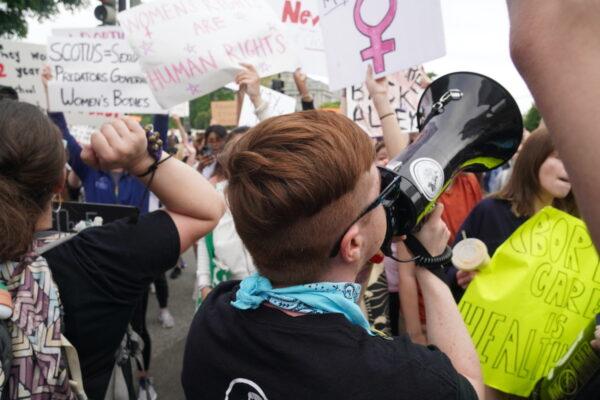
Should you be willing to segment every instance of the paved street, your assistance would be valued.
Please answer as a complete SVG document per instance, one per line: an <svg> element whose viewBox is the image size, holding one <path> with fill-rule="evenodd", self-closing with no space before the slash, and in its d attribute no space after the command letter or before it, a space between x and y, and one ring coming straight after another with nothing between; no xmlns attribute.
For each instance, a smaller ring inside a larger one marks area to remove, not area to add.
<svg viewBox="0 0 600 400"><path fill-rule="evenodd" d="M183 255L188 266L178 278L173 280L167 276L169 287L169 308L174 317L176 325L171 329L163 329L158 320L158 304L154 294L150 294L147 318L147 322L152 341L152 359L150 369L158 395L158 400L183 400L184 396L180 381L183 353L186 338L195 307L192 298L196 266L193 251L190 250Z"/></svg>

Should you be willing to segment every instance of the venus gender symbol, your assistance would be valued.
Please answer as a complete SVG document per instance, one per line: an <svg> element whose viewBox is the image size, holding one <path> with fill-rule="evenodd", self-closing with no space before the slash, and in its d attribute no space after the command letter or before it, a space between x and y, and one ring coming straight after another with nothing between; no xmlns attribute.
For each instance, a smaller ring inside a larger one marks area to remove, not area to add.
<svg viewBox="0 0 600 400"><path fill-rule="evenodd" d="M385 71L385 64L384 55L396 50L396 44L395 39L382 40L382 36L392 23L396 13L397 7L397 0L389 0L389 5L388 10L382 20L377 25L373 26L368 24L362 19L361 8L365 0L357 0L354 9L354 19L357 29L365 36L369 37L371 46L362 50L360 53L363 61L373 59L374 73L380 73Z"/></svg>

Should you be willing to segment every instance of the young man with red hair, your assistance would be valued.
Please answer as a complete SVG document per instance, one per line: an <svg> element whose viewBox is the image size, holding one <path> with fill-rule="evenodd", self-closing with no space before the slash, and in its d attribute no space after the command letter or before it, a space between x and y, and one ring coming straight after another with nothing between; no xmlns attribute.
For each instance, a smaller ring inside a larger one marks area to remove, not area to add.
<svg viewBox="0 0 600 400"><path fill-rule="evenodd" d="M242 281L221 284L210 295L195 316L187 342L182 380L187 399L474 399L484 390L477 354L447 286L429 271L421 268L417 272L427 311L427 330L430 348L414 344L406 337L384 337L372 331L356 303L361 287L353 282L361 268L379 249L386 235L386 218L382 202L386 201L382 180L389 172L375 168L373 146L361 129L344 116L325 111L308 111L268 119L249 131L232 149L226 164L230 177L227 196L238 233L252 256L260 273ZM442 207L438 207L417 236L432 255L442 254L448 239L448 230L441 220Z"/></svg>

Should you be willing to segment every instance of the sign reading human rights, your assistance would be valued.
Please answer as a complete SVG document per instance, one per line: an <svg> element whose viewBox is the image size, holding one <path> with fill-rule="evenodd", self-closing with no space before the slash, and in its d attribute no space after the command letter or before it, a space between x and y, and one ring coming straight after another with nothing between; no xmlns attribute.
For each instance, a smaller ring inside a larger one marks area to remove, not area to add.
<svg viewBox="0 0 600 400"><path fill-rule="evenodd" d="M121 40L60 37L56 36L49 39L47 51L48 59L53 71L54 78L49 85L49 99L51 111L117 112L122 113L165 113L155 99L138 64L138 56L133 53L125 41Z"/></svg>
<svg viewBox="0 0 600 400"><path fill-rule="evenodd" d="M298 64L293 47L288 44L279 19L265 0L159 0L154 2L135 7L119 14L118 19L132 48L139 57L150 86L160 104L166 108L211 92L234 80L235 75L242 70L240 63L254 64L261 77L284 71L293 71Z"/></svg>
<svg viewBox="0 0 600 400"><path fill-rule="evenodd" d="M46 60L45 46L34 44L14 41L0 40L0 85L12 87L17 93L21 101L27 102L46 109L46 102L44 90L40 77L40 71Z"/></svg>
<svg viewBox="0 0 600 400"><path fill-rule="evenodd" d="M406 134L418 130L417 123L417 108L420 97L424 90L420 84L421 80L426 78L423 68L412 68L388 76L388 99L395 113L396 118L401 128ZM379 117L367 90L366 85L363 84L359 85L354 85L346 89L347 103L347 116L356 123L372 137L379 137L383 135Z"/></svg>
<svg viewBox="0 0 600 400"><path fill-rule="evenodd" d="M372 65L376 77L387 75L445 55L444 35L440 0L348 0L344 1L332 0L319 1L320 7L320 15L328 65L331 90L336 90L363 82L368 65Z"/></svg>
<svg viewBox="0 0 600 400"><path fill-rule="evenodd" d="M459 305L463 317L478 352L483 369L485 384L505 392L526 397L530 394L536 382L548 373L565 354L579 334L600 311L600 260L584 223L580 220L548 206L524 223L507 241L498 248L491 261L471 283Z"/></svg>

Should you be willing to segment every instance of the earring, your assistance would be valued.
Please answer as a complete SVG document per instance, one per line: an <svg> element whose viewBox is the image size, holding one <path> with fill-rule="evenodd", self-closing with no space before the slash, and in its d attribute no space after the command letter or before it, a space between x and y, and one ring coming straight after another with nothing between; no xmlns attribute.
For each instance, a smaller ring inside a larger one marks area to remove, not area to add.
<svg viewBox="0 0 600 400"><path fill-rule="evenodd" d="M52 207L52 211L57 214L61 211L62 207L62 196L59 192L59 194L55 194L52 199L52 203L58 203L58 204L57 208ZM58 197L58 201L57 199Z"/></svg>

